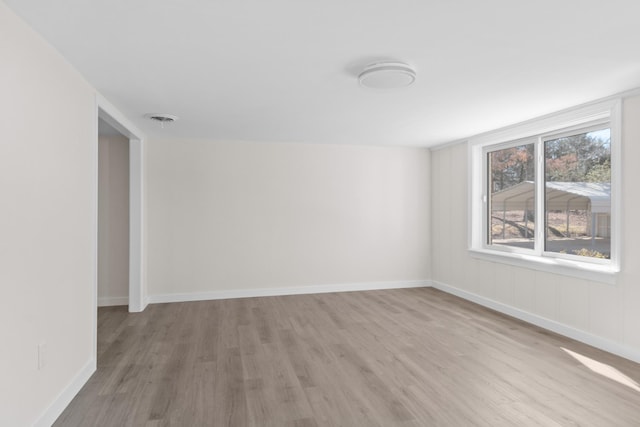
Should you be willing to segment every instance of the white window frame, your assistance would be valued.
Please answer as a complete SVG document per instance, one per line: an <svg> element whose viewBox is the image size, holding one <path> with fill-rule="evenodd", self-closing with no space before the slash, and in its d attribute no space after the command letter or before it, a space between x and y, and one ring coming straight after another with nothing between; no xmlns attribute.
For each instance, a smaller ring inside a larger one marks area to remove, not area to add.
<svg viewBox="0 0 640 427"><path fill-rule="evenodd" d="M621 186L620 182L621 172L621 99L613 99L579 107L471 138L468 143L470 164L469 183L469 250L471 255L477 258L591 280L614 284L616 279L616 275L620 270L621 226ZM546 141L558 136L581 133L586 129L607 124L611 133L611 258L607 260L544 251L544 221L536 220L534 250L500 245L488 245L488 186L487 153L494 150L535 143L536 173L535 202L536 218L544 218L544 150L540 149Z"/></svg>

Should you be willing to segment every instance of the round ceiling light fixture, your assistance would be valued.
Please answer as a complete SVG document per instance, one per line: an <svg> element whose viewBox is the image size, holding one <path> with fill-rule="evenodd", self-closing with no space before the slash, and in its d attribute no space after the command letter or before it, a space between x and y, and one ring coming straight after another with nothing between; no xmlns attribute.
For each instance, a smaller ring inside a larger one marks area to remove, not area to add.
<svg viewBox="0 0 640 427"><path fill-rule="evenodd" d="M164 125L172 123L178 120L178 117L174 115L163 113L148 113L150 114L145 114L145 118L149 119L150 120L155 121L160 123L162 128L164 128Z"/></svg>
<svg viewBox="0 0 640 427"><path fill-rule="evenodd" d="M415 70L405 63L394 61L388 61L369 64L358 76L359 84L365 87L377 89L390 89L406 87L414 83L416 76Z"/></svg>

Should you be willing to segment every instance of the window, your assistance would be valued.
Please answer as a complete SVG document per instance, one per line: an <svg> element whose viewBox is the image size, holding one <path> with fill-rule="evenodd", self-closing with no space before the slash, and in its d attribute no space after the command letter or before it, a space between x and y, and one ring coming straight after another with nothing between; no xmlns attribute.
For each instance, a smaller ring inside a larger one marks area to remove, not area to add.
<svg viewBox="0 0 640 427"><path fill-rule="evenodd" d="M618 169L619 101L611 101L585 107L474 138L470 142L471 168L471 189L470 248L473 254L483 258L566 274L612 282L613 273L618 271L618 215L617 201Z"/></svg>
<svg viewBox="0 0 640 427"><path fill-rule="evenodd" d="M554 136L544 141L545 191L545 250L550 252L602 259L611 259L610 230L601 228L602 224L608 224L611 211L611 165L610 130L608 126L562 136Z"/></svg>
<svg viewBox="0 0 640 427"><path fill-rule="evenodd" d="M535 217L535 190L534 186L535 178L535 144L530 143L522 145L490 151L486 155L488 163L488 181L489 207L488 223L489 231L487 235L489 245L501 245L534 249Z"/></svg>

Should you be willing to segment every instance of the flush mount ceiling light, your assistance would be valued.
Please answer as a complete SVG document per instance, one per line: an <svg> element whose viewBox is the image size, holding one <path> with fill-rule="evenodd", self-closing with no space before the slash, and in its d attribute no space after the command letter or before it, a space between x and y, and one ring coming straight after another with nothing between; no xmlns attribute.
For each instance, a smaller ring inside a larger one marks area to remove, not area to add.
<svg viewBox="0 0 640 427"><path fill-rule="evenodd" d="M155 121L160 123L162 128L164 128L164 125L172 123L178 120L178 117L174 115L162 113L150 113L145 115L145 118Z"/></svg>
<svg viewBox="0 0 640 427"><path fill-rule="evenodd" d="M360 85L370 88L381 89L391 89L405 87L410 85L416 80L416 72L408 65L401 62L387 61L370 64L359 74L358 79Z"/></svg>

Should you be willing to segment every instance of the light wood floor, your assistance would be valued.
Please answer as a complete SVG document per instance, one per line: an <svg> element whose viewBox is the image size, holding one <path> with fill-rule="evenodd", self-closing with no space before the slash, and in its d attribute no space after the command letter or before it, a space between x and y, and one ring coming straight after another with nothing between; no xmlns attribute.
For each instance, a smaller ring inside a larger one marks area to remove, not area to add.
<svg viewBox="0 0 640 427"><path fill-rule="evenodd" d="M258 298L150 305L143 313L130 314L122 307L99 309L98 370L61 416L54 426L409 426L640 426L640 391L593 372L562 348L610 366L636 381L640 381L640 365L496 313L434 289L412 289Z"/></svg>

